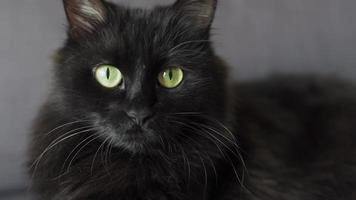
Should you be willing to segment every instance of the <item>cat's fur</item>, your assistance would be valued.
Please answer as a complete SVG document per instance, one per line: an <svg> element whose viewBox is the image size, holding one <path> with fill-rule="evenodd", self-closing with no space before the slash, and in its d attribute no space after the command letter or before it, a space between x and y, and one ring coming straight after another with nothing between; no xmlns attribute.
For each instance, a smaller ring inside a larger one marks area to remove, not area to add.
<svg viewBox="0 0 356 200"><path fill-rule="evenodd" d="M279 199L298 200L350 200L356 198L356 88L338 80L308 76L302 77L275 77L262 81L239 83L235 86L228 86L226 79L226 66L214 53L209 41L211 24L216 6L216 0L179 0L172 6L158 7L152 10L129 9L99 0L63 0L69 23L68 40L58 54L54 70L54 86L51 94L35 122L29 163L33 182L32 189L41 200L217 200L274 200ZM96 66L103 63L116 65L124 73L125 89L104 89L94 80L92 72ZM175 89L164 89L157 84L157 74L166 67L173 65L182 66L185 76L184 82ZM144 125L136 124L127 114L134 110L140 117L148 119Z"/></svg>

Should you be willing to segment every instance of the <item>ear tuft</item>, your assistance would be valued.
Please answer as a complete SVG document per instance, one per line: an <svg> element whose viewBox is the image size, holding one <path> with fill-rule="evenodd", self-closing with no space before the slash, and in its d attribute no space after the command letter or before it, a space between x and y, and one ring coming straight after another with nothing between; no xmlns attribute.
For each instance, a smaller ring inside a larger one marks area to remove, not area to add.
<svg viewBox="0 0 356 200"><path fill-rule="evenodd" d="M105 22L107 17L107 11L104 4L102 0L63 0L64 6L69 24L70 28L70 35L75 38L80 37L93 31L94 31L97 26Z"/></svg>
<svg viewBox="0 0 356 200"><path fill-rule="evenodd" d="M187 15L192 18L198 27L203 28L208 28L210 27L215 15L215 12L217 4L217 0L179 0L175 3L174 7L184 15Z"/></svg>

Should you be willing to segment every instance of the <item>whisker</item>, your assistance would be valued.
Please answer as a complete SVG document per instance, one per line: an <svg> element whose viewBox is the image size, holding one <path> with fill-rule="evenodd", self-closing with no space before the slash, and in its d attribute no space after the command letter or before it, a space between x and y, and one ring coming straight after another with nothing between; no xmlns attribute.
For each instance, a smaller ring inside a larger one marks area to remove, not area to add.
<svg viewBox="0 0 356 200"><path fill-rule="evenodd" d="M244 160L242 156L239 152L237 148L233 148L236 150L234 151L227 145L212 134L208 132L205 133L207 133L212 137L222 144L225 148L229 150L236 158L240 158L239 159L242 163L244 167L244 169L248 170L247 169L247 168ZM215 132L217 133L216 130ZM230 157L229 159L231 159Z"/></svg>
<svg viewBox="0 0 356 200"><path fill-rule="evenodd" d="M179 44L172 48L168 51L169 53L169 55L173 54L174 51L182 46L193 43L208 43L211 41L209 40L193 40L189 41L186 41Z"/></svg>
<svg viewBox="0 0 356 200"><path fill-rule="evenodd" d="M107 146L104 158L104 164L107 166L109 166L108 159L109 154L109 150L110 150L113 139L109 140L108 141L108 146L107 144L106 148Z"/></svg>
<svg viewBox="0 0 356 200"><path fill-rule="evenodd" d="M85 130L75 133L74 133L63 138L57 142L53 144L48 146L38 157L33 163L31 166L32 167L34 167L33 177L35 174L37 169L40 162L45 154L52 149L57 145L71 138L79 135L85 133L95 130L93 127L93 129L89 129Z"/></svg>
<svg viewBox="0 0 356 200"><path fill-rule="evenodd" d="M85 127L80 127L66 132L62 134L52 141L48 146L52 145L53 144L67 136L78 131L85 130L89 128L96 128L93 126L83 126Z"/></svg>
<svg viewBox="0 0 356 200"><path fill-rule="evenodd" d="M192 123L194 124L198 126L198 127L201 126L203 128L205 128L211 131L212 131L222 137L228 141L233 145L234 149L235 150L238 152L238 148L239 148L236 143L230 140L223 135L212 128L208 126L202 124L196 123ZM237 155L236 156L235 151L233 151L230 147L219 139L209 132L205 132L207 133L212 137L222 144L222 145L237 157L240 157L242 160L241 154ZM243 159L242 162L244 162Z"/></svg>
<svg viewBox="0 0 356 200"><path fill-rule="evenodd" d="M237 141L236 138L236 137L223 123L218 120L208 117L203 113L199 112L179 112L177 113L172 113L172 115L187 115L199 117L203 118L207 120L212 121L218 124L230 134L235 141Z"/></svg>
<svg viewBox="0 0 356 200"><path fill-rule="evenodd" d="M71 122L70 122L63 124L59 126L58 126L45 134L47 136L53 133L58 130L67 126L79 123L85 122L89 122L92 120L79 120Z"/></svg>
<svg viewBox="0 0 356 200"><path fill-rule="evenodd" d="M217 131L212 127L210 127L204 124L196 123L195 124L207 129L211 131L212 131L225 139L232 144L237 146L238 147L237 143L226 136Z"/></svg>
<svg viewBox="0 0 356 200"><path fill-rule="evenodd" d="M240 152L241 149L238 144L235 136L225 125L217 120L206 116L201 113L197 112L181 112L177 113L173 113L172 115L187 115L192 116L201 117L208 120L216 123L221 127L228 133L231 135L232 139L232 141L222 134L217 131L212 127L210 127L204 124L201 125L203 125L207 128L229 141L230 141L236 151L236 152L238 155L239 156L235 155L236 156L239 158L243 165L248 175L248 170L246 166L246 164ZM232 152L234 151L229 150ZM233 154L235 154L234 152Z"/></svg>
<svg viewBox="0 0 356 200"><path fill-rule="evenodd" d="M218 177L216 168L214 163L210 156L208 154L204 154L209 160L211 164L212 168L214 172L216 184L218 183ZM195 140L188 136L185 137L188 139L197 145L199 144L195 141ZM195 148L194 148L196 152L199 151Z"/></svg>
<svg viewBox="0 0 356 200"><path fill-rule="evenodd" d="M91 175L93 175L93 170L95 161L98 154L100 150L105 144L106 140L104 140L98 148L95 154L94 155L93 160L91 166Z"/></svg>
<svg viewBox="0 0 356 200"><path fill-rule="evenodd" d="M232 153L233 155L241 160L242 160L243 165L246 169L245 163L241 155L238 151L238 149L234 149L237 151L238 155L223 142L216 137L211 133L210 132L199 129L186 123L181 122L176 120L175 121L169 120L172 122L174 122L182 125L197 131L192 133L200 133L200 131L203 131L209 135L210 137L206 137L208 139L214 143L215 145L219 150L225 159L226 158L227 158L233 169L237 179L241 186L245 188L243 183L242 183L240 178L237 173L236 168L231 159L229 155L225 154L220 148L219 145L214 141L216 140L217 141ZM199 124L192 122L190 122L200 127ZM213 140L210 138L211 136L214 140ZM199 134L203 136L205 135ZM193 141L194 143L194 140Z"/></svg>
<svg viewBox="0 0 356 200"><path fill-rule="evenodd" d="M63 165L62 169L63 171L67 162L75 151L84 143L92 138L96 136L97 135L91 135L87 137L83 140L77 145L76 145L70 153L65 160ZM69 167L69 165L67 168L67 172Z"/></svg>
<svg viewBox="0 0 356 200"><path fill-rule="evenodd" d="M92 139L89 141L77 151L77 152L72 158L67 168L67 172L71 171L70 170L70 168L72 164L76 157L77 156L78 156L81 151L88 145L92 142L101 137L101 135L97 135L99 136L93 137L95 138L91 137Z"/></svg>
<svg viewBox="0 0 356 200"><path fill-rule="evenodd" d="M218 176L216 168L214 163L210 156L207 155L206 157L208 158L213 170L215 177L215 183L217 186L218 182Z"/></svg>
<svg viewBox="0 0 356 200"><path fill-rule="evenodd" d="M109 156L109 165L111 163L111 159L112 157L111 152L112 154L112 148L113 150L115 140L112 138L109 144L110 145Z"/></svg>
<svg viewBox="0 0 356 200"><path fill-rule="evenodd" d="M206 168L204 160L200 154L198 150L196 153L197 153L203 166L204 170L205 181L204 190L204 196L205 196L207 192L208 178L207 168Z"/></svg>
<svg viewBox="0 0 356 200"><path fill-rule="evenodd" d="M110 173L106 165L105 160L106 153L104 152L104 148L102 148L101 153L101 162L102 162L105 169L108 175L110 176ZM106 140L105 138L103 145L104 143L104 147L105 145L110 139L109 136Z"/></svg>

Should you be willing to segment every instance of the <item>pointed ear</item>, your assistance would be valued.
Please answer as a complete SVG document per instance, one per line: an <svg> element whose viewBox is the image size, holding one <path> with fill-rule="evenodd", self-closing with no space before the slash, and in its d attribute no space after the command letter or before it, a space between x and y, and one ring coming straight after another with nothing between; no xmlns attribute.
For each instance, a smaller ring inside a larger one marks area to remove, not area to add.
<svg viewBox="0 0 356 200"><path fill-rule="evenodd" d="M99 25L105 22L107 17L107 10L102 0L63 0L65 10L69 24L69 32L70 36L76 38L84 36L89 33L93 32L97 27Z"/></svg>
<svg viewBox="0 0 356 200"><path fill-rule="evenodd" d="M196 23L197 26L201 28L209 28L211 25L215 15L215 12L217 4L217 0L177 0L177 1L174 6L181 14L186 15L192 18L194 23Z"/></svg>

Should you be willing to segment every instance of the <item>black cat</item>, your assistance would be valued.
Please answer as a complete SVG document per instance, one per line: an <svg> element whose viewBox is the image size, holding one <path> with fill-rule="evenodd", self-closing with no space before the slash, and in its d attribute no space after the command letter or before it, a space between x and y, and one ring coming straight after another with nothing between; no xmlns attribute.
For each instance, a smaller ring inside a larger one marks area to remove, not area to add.
<svg viewBox="0 0 356 200"><path fill-rule="evenodd" d="M57 57L54 69L54 86L47 102L43 107L34 126L29 162L33 183L32 189L40 200L233 200L320 200L356 200L356 88L347 83L329 78L278 76L262 81L239 83L235 86L228 85L225 64L215 55L210 42L210 28L216 8L216 0L178 0L174 5L157 7L152 10L130 9L100 0L63 0L69 24L68 38Z"/></svg>

